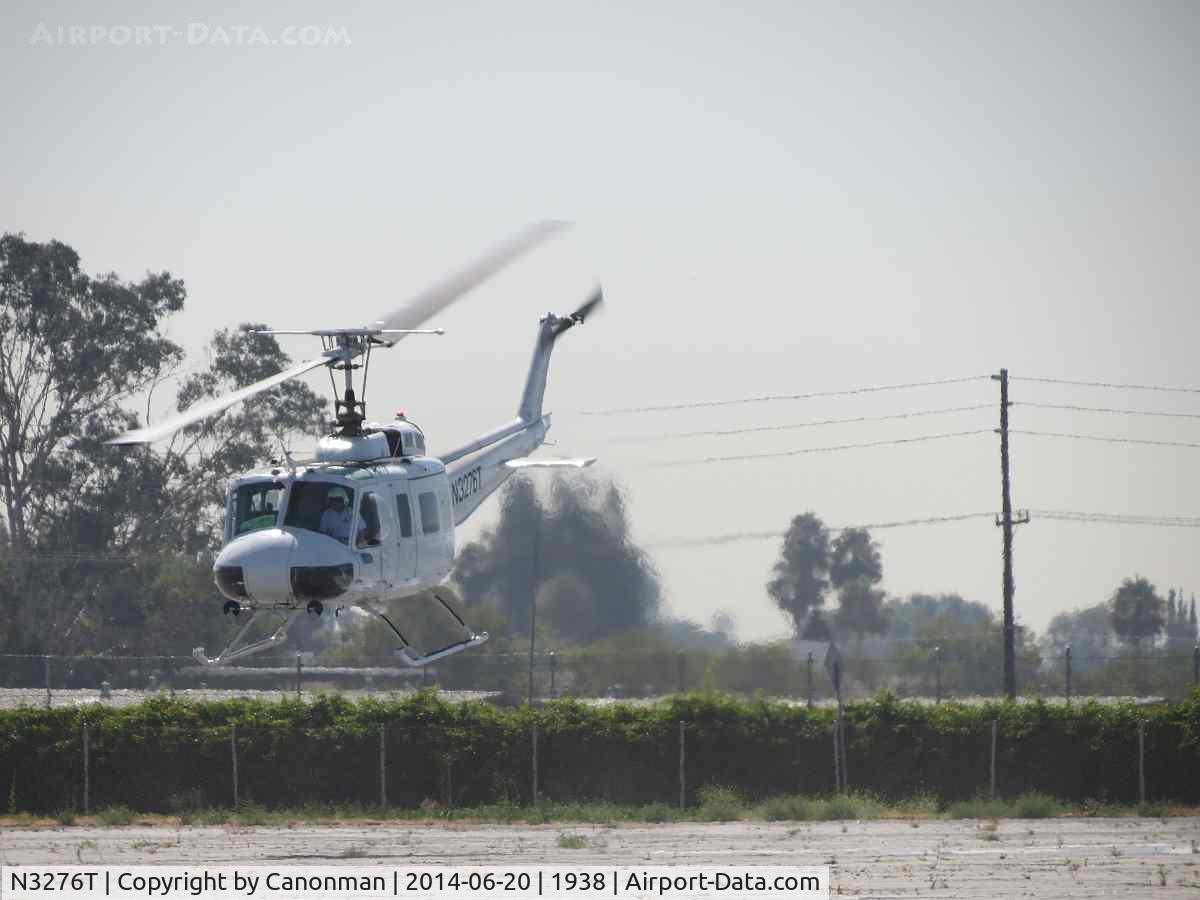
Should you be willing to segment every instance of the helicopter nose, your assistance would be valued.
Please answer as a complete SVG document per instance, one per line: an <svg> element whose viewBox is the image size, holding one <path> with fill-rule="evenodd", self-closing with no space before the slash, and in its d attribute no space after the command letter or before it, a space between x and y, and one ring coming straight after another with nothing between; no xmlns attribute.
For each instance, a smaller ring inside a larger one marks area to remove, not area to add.
<svg viewBox="0 0 1200 900"><path fill-rule="evenodd" d="M229 599L237 601L249 599L259 603L285 603L290 600L291 590L289 566L296 543L296 536L279 529L263 529L238 538L226 546L217 557L214 567L214 580L221 593Z"/></svg>
<svg viewBox="0 0 1200 900"><path fill-rule="evenodd" d="M346 591L354 581L355 573L354 557L345 546L322 535L311 535L300 532L296 536L297 543L291 558L290 585L293 595L300 600L329 600L337 597Z"/></svg>

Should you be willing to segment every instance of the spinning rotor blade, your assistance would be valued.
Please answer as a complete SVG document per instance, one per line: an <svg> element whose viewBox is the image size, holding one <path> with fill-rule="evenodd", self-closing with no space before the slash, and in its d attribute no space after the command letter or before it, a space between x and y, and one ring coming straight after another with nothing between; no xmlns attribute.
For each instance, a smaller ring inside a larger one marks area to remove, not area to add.
<svg viewBox="0 0 1200 900"><path fill-rule="evenodd" d="M558 336L575 325L583 323L587 317L597 311L603 305L603 293L601 287L597 286L595 290L588 300L568 316L560 319L554 328L554 335Z"/></svg>
<svg viewBox="0 0 1200 900"><path fill-rule="evenodd" d="M218 413L235 404L309 371L335 361L329 357L321 357L300 363L267 378L231 393L193 406L181 413L158 424L128 432L106 442L115 445L146 444L157 440Z"/></svg>
<svg viewBox="0 0 1200 900"><path fill-rule="evenodd" d="M570 223L553 220L544 220L530 225L500 243L466 266L414 296L379 320L378 327L385 330L398 329L414 329L456 301L516 258L567 227Z"/></svg>

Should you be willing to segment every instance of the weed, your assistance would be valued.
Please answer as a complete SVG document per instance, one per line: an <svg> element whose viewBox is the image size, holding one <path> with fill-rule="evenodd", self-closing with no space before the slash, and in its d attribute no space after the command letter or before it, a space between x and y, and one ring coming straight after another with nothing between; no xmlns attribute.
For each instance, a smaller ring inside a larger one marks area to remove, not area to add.
<svg viewBox="0 0 1200 900"><path fill-rule="evenodd" d="M640 815L641 821L649 823L662 823L672 821L676 816L676 811L666 803L659 802L657 803L652 803L642 807Z"/></svg>
<svg viewBox="0 0 1200 900"><path fill-rule="evenodd" d="M798 795L788 795L769 799L753 807L753 813L768 821L803 821L813 819L815 815L814 801Z"/></svg>
<svg viewBox="0 0 1200 900"><path fill-rule="evenodd" d="M356 859L365 858L369 856L368 850L355 846L345 848L336 855L341 859Z"/></svg>
<svg viewBox="0 0 1200 900"><path fill-rule="evenodd" d="M76 818L76 810L72 807L68 807L55 814L55 818L59 825L66 826L71 826L75 824Z"/></svg>
<svg viewBox="0 0 1200 900"><path fill-rule="evenodd" d="M1028 792L1019 796L1014 803L1014 811L1017 818L1033 819L1048 818L1058 815L1065 811L1065 806L1053 797L1037 792Z"/></svg>
<svg viewBox="0 0 1200 900"><path fill-rule="evenodd" d="M746 808L741 793L735 788L716 785L705 785L698 790L700 805L695 815L702 821L733 821L739 819Z"/></svg>
<svg viewBox="0 0 1200 900"><path fill-rule="evenodd" d="M557 846L562 849L585 849L588 845L588 841L584 836L574 833L559 833L557 840Z"/></svg>
<svg viewBox="0 0 1200 900"><path fill-rule="evenodd" d="M1163 802L1142 802L1137 807L1137 812L1138 816L1148 818L1165 818L1167 811L1167 804Z"/></svg>
<svg viewBox="0 0 1200 900"><path fill-rule="evenodd" d="M120 805L107 807L99 811L96 816L97 822L101 825L109 827L131 825L137 816L128 806Z"/></svg>
<svg viewBox="0 0 1200 900"><path fill-rule="evenodd" d="M260 805L252 803L248 803L239 806L233 817L233 821L240 825L247 826L260 826L268 824L269 818L267 811Z"/></svg>

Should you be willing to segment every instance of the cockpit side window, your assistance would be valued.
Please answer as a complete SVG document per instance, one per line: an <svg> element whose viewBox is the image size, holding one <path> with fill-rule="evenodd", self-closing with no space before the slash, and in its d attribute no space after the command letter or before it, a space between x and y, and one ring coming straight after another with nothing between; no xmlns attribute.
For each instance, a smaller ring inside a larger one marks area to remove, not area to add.
<svg viewBox="0 0 1200 900"><path fill-rule="evenodd" d="M286 526L322 533L348 544L350 539L355 490L342 484L319 481L297 481L292 485L285 522Z"/></svg>
<svg viewBox="0 0 1200 900"><path fill-rule="evenodd" d="M375 492L366 492L362 497L357 525L356 543L358 547L368 547L380 545L381 525L379 504Z"/></svg>
<svg viewBox="0 0 1200 900"><path fill-rule="evenodd" d="M260 482L242 485L235 490L231 499L233 518L233 537L264 528L274 527L277 523L278 512L285 486L276 482Z"/></svg>

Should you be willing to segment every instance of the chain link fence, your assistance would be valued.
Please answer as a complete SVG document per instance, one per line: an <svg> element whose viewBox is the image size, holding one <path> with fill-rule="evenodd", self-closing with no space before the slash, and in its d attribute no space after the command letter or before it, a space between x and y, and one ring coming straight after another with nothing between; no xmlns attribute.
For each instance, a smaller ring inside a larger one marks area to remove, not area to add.
<svg viewBox="0 0 1200 900"><path fill-rule="evenodd" d="M216 698L234 693L262 695L311 694L319 691L364 694L435 688L464 697L487 697L509 702L533 699L561 697L631 699L698 691L781 698L817 705L833 702L832 686L819 653L797 653L786 645L750 645L718 651L542 652L464 653L423 668L408 668L389 657L361 658L352 665L331 665L309 654L263 656L233 667L204 667L188 656L55 656L0 654L0 707L69 704L92 698L127 704L161 691ZM1020 696L1063 701L1087 697L1179 699L1200 685L1200 646L1190 651L1103 656L1024 656L1016 661ZM997 697L1000 693L1002 661L945 648L908 648L887 657L842 652L843 698L867 698L884 689L898 696L936 703Z"/></svg>

